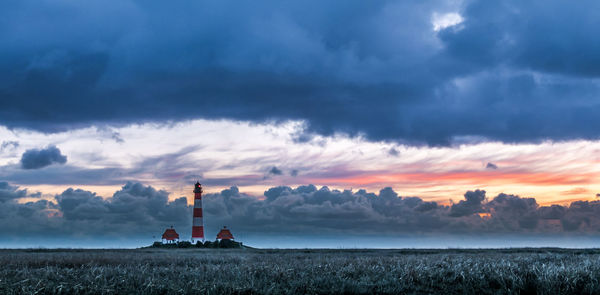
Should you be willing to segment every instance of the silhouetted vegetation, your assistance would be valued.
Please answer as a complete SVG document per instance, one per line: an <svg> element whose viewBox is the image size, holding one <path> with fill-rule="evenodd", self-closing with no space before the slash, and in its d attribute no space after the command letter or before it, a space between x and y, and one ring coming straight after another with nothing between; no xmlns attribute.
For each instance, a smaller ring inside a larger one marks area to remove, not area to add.
<svg viewBox="0 0 600 295"><path fill-rule="evenodd" d="M56 294L60 293L103 294L127 293L162 294L200 293L219 294L370 294L374 293L385 294L416 293L471 294L596 294L600 293L600 250L531 249L471 250L289 250L214 249L202 248L173 249L146 248L134 250L58 250L54 249L12 250L0 250L0 294Z"/></svg>
<svg viewBox="0 0 600 295"><path fill-rule="evenodd" d="M162 242L155 242L150 246L145 248L164 248L168 249L183 248L207 248L211 249L220 248L224 249L229 248L229 249L244 248L251 248L244 246L241 242L237 242L232 240L218 240L213 242L207 241L203 243L199 241L194 244L188 241L182 241L174 243L167 243L163 244Z"/></svg>

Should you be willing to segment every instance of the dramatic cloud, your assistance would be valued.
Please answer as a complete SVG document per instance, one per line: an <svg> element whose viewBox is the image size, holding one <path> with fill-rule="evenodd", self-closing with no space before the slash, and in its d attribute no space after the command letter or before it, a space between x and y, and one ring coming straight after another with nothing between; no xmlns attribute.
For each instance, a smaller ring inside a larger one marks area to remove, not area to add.
<svg viewBox="0 0 600 295"><path fill-rule="evenodd" d="M6 182L0 182L0 202L11 201L17 199L22 198L26 196L27 192L26 190L18 190L18 187L12 186L10 185Z"/></svg>
<svg viewBox="0 0 600 295"><path fill-rule="evenodd" d="M531 198L520 198L519 196L503 194L500 194L485 205L491 212L493 226L506 231L517 231L520 229L533 229L537 226L539 219L538 205L535 199ZM546 215L547 218L552 215Z"/></svg>
<svg viewBox="0 0 600 295"><path fill-rule="evenodd" d="M594 29L600 25L596 12L600 2L587 0L577 5L559 1L506 1L494 3L487 1L435 1L345 1L343 5L318 1L295 3L241 1L234 4L217 1L199 2L185 1L176 5L158 1L88 1L84 4L68 1L10 1L0 5L2 28L20 28L0 30L4 46L0 50L0 124L52 132L85 126L139 122L162 122L197 118L246 120L255 122L297 120L306 122L305 134L299 134L298 140L310 140L310 134L330 135L340 133L363 135L368 139L444 145L466 138L480 138L514 142L600 138L596 126L600 125L597 78L600 74L600 39Z"/></svg>
<svg viewBox="0 0 600 295"><path fill-rule="evenodd" d="M69 189L56 196L57 204L63 215L65 223L69 224L70 228L79 233L109 235L126 233L135 235L139 235L156 233L170 225L185 227L191 213L186 198L179 198L169 202L167 192L137 183L129 183L124 186L111 197L105 200L88 191Z"/></svg>
<svg viewBox="0 0 600 295"><path fill-rule="evenodd" d="M312 185L298 187L294 189L286 186L272 188L266 191L264 200L240 193L235 186L218 194L208 194L205 198L205 210L208 222L215 225L224 224L250 232L279 233L289 234L295 232L307 234L313 232L325 233L370 232L378 232L384 234L413 231L417 232L438 230L445 226L440 219L446 214L447 208L433 203L425 202L418 198L401 198L389 188L381 190L379 195L360 190L356 192L331 190L326 187L318 189Z"/></svg>
<svg viewBox="0 0 600 295"><path fill-rule="evenodd" d="M465 200L460 200L458 204L453 204L450 209L450 216L457 217L471 215L476 213L480 213L484 212L483 206L483 202L485 199L485 191L481 190L474 191L470 191L464 194Z"/></svg>
<svg viewBox="0 0 600 295"><path fill-rule="evenodd" d="M274 175L281 175L283 174L282 170L281 170L274 166L275 167L273 167L269 170L269 174Z"/></svg>
<svg viewBox="0 0 600 295"><path fill-rule="evenodd" d="M67 157L61 154L61 151L55 146L51 145L43 149L31 149L24 152L21 158L20 162L23 169L37 169L45 167L54 164L54 163L63 164L67 162Z"/></svg>
<svg viewBox="0 0 600 295"><path fill-rule="evenodd" d="M486 166L486 169L494 169L492 170L498 169L498 166L496 164L489 162L488 162Z"/></svg>
<svg viewBox="0 0 600 295"><path fill-rule="evenodd" d="M124 186L111 197L104 199L89 191L69 188L50 201L40 200L34 202L18 203L16 199L25 197L27 192L0 182L0 223L2 227L2 233L12 238L27 238L31 236L39 236L47 238L60 237L99 238L104 237L133 238L146 237L150 238L154 235L159 235L164 228L173 225L181 228L186 226L192 210L184 197L169 201L167 192L137 183L129 183ZM40 198L35 194L26 196L32 198Z"/></svg>
<svg viewBox="0 0 600 295"><path fill-rule="evenodd" d="M59 232L63 235L70 236L77 235L76 231L66 228L61 231L59 230L61 222L60 214L56 207L56 203L41 199L39 194L33 194L29 195L25 189L20 189L16 186L12 186L5 182L0 182L0 233L5 237L5 241L15 238L21 238L31 236L46 238L54 236ZM20 200L26 197L35 198L39 200L21 203Z"/></svg>
<svg viewBox="0 0 600 295"><path fill-rule="evenodd" d="M293 188L284 186L271 188L264 193L264 199L259 199L242 193L234 186L219 193L206 195L204 204L206 219L210 226L228 225L240 231L256 233L320 233L369 234L428 233L432 232L445 233L555 233L565 231L575 231L594 232L598 230L586 225L600 223L600 218L594 217L596 210L600 210L600 202L573 202L570 207L555 205L540 208L535 199L504 194L500 194L486 203L484 190L476 190L465 193L465 200L450 206L441 205L435 202L426 202L417 197L400 197L390 188L382 189L378 195L361 190L355 192L334 190L323 187L319 189L312 185ZM554 222L564 224L561 228L553 227Z"/></svg>
<svg viewBox="0 0 600 295"><path fill-rule="evenodd" d="M205 226L212 232L226 224L241 235L267 236L278 235L307 237L313 235L374 235L391 236L407 234L419 235L433 233L456 234L484 234L493 233L518 234L597 233L600 225L600 201L576 201L567 206L539 206L534 198L524 198L514 195L500 194L489 201L485 201L485 192L481 190L465 192L465 200L450 206L424 201L418 197L401 197L390 188L384 188L377 194L363 190L349 191L330 190L326 187L317 188L313 184L294 188L283 186L271 188L260 198L241 193L236 186L204 197ZM111 238L134 238L158 236L166 228L172 225L186 238L191 228L191 207L183 197L169 200L169 193L140 183L128 183L108 198L103 198L90 191L70 188L48 200L41 200L39 194L33 194L5 183L0 183L0 231L6 238L43 237ZM24 197L36 200L24 203L16 201Z"/></svg>

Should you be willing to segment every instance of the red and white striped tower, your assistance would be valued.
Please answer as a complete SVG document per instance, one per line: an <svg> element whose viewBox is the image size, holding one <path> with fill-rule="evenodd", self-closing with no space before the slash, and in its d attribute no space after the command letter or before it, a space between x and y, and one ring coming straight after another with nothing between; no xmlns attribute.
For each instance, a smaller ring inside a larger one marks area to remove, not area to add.
<svg viewBox="0 0 600 295"><path fill-rule="evenodd" d="M192 243L196 242L196 241L200 240L204 243L205 240L204 235L202 207L202 189L201 185L198 181L195 185L194 194L193 222L192 231Z"/></svg>

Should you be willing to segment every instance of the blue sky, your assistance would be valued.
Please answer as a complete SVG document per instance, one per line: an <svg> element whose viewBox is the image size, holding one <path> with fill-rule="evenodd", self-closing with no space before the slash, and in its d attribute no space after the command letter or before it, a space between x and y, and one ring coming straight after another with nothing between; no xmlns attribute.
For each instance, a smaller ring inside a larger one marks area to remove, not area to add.
<svg viewBox="0 0 600 295"><path fill-rule="evenodd" d="M353 235L343 224L353 224L351 215L363 216L355 235L374 234L396 235L489 234L561 234L591 235L596 233L599 185L599 111L600 39L598 35L600 3L585 0L575 5L560 1L346 1L342 3L315 1L239 1L234 4L215 1L166 3L159 1L60 1L8 1L0 4L0 208L6 213L0 225L22 220L24 231L8 235L11 243L29 244L52 237L60 227L66 237L105 242L117 234L151 236L174 223L186 233L192 218L182 218L190 211L192 183L200 179L208 195L208 217L246 236L266 237L277 228L285 235L304 237L318 229L333 235ZM376 206L388 188L394 191L397 208L389 212ZM466 196L478 190L487 192L476 205ZM310 184L329 193L297 192ZM269 200L269 189L279 189L283 194ZM226 203L233 187L238 203ZM72 214L92 208L99 211L86 215ZM520 219L507 215L512 209L521 212ZM419 201L432 208L422 210Z"/></svg>

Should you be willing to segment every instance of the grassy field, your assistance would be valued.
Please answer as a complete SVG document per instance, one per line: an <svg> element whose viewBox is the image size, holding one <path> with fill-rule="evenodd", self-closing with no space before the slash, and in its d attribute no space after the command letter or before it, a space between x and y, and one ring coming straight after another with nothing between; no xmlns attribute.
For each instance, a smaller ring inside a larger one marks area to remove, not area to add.
<svg viewBox="0 0 600 295"><path fill-rule="evenodd" d="M0 294L124 294L178 294L185 293L226 294L368 294L429 293L462 294L466 293L489 294L517 293L524 294L600 294L600 250L528 249L488 250L269 250L169 249L140 249L136 250L0 250Z"/></svg>

